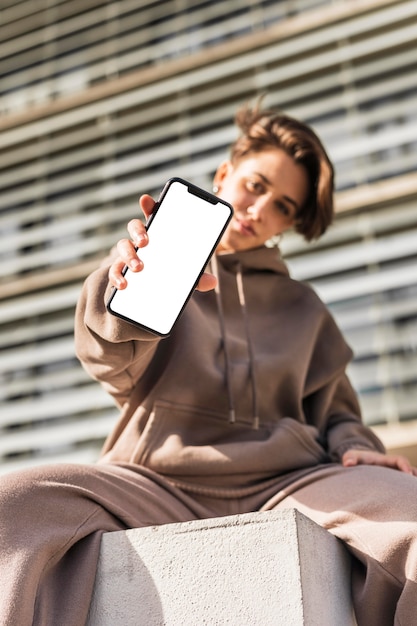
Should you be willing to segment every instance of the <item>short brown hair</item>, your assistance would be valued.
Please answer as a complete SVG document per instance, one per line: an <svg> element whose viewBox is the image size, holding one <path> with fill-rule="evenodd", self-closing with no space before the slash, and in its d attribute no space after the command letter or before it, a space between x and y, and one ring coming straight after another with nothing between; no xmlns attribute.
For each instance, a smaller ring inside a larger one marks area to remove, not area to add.
<svg viewBox="0 0 417 626"><path fill-rule="evenodd" d="M320 140L313 130L306 124L278 111L261 109L259 102L254 108L246 105L237 112L235 122L242 133L231 147L231 162L235 163L250 154L259 152L272 147L282 149L298 163L304 166L308 175L310 186L307 200L297 216L295 230L303 236L308 241L319 238L326 230L333 220L334 211L333 202L334 180L334 168Z"/></svg>

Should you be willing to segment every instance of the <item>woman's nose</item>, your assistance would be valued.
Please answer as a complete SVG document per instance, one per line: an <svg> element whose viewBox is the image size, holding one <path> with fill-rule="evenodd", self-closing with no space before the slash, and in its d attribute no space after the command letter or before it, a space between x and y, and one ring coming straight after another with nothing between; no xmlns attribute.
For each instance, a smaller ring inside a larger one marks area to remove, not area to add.
<svg viewBox="0 0 417 626"><path fill-rule="evenodd" d="M247 209L247 214L254 219L260 219L267 205L267 203L266 199L258 198L257 199L257 200L250 205Z"/></svg>

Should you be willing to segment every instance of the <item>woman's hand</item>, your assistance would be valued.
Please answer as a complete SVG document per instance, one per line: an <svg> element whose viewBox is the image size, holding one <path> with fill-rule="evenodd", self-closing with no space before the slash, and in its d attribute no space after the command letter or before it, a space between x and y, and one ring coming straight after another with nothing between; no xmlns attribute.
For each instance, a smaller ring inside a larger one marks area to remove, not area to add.
<svg viewBox="0 0 417 626"><path fill-rule="evenodd" d="M126 238L120 239L116 246L118 256L111 266L108 274L110 283L115 287L119 289L123 289L127 286L127 282L123 275L123 270L126 265L131 271L138 272L142 270L144 266L136 248L142 248L146 246L149 240L145 226L140 219L132 219L128 224L127 229L131 239ZM213 274L203 273L197 286L198 291L208 291L215 288L217 281ZM147 220L151 215L155 206L155 202L151 196L147 195L142 195L139 201L140 206Z"/></svg>
<svg viewBox="0 0 417 626"><path fill-rule="evenodd" d="M342 465L345 467L350 467L361 464L368 465L374 465L383 466L398 470L412 475L417 476L417 468L413 467L407 458L401 455L395 455L385 454L375 451L370 450L350 449L343 454L342 459Z"/></svg>

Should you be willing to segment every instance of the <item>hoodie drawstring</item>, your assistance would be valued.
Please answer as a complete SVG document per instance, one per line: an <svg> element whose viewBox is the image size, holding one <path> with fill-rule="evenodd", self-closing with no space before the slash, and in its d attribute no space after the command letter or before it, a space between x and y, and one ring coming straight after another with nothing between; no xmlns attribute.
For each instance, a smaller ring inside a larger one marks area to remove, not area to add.
<svg viewBox="0 0 417 626"><path fill-rule="evenodd" d="M231 368L229 355L227 347L225 326L224 321L224 312L221 298L217 259L216 259L215 254L212 258L213 272L217 279L215 290L216 300L219 318L221 337L225 361L225 380L227 389L229 406L229 423L235 423L236 419L234 404L234 400L230 382L231 380Z"/></svg>
<svg viewBox="0 0 417 626"><path fill-rule="evenodd" d="M259 419L256 382L255 362L253 344L250 333L249 322L243 284L242 268L239 263L236 279L239 302L242 312L249 358L249 372L251 384L252 398L253 426L254 430L259 428ZM232 370L228 348L226 334L224 319L224 311L221 297L219 276L217 258L213 255L211 263L213 272L217 279L217 284L215 290L216 299L219 316L220 329L225 361L225 375L229 406L229 423L235 423L236 419L234 400L231 383L232 377Z"/></svg>
<svg viewBox="0 0 417 626"><path fill-rule="evenodd" d="M242 311L249 357L249 365L252 394L253 428L258 429L259 427L259 418L256 383L255 363L255 359L249 325L249 321L243 285L243 279L241 266L239 263L236 279L240 304Z"/></svg>

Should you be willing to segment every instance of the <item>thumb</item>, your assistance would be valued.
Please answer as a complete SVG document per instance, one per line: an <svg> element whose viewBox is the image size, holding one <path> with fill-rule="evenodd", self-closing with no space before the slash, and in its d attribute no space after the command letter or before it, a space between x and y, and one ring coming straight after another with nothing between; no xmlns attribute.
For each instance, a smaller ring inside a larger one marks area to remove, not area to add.
<svg viewBox="0 0 417 626"><path fill-rule="evenodd" d="M215 288L217 284L217 280L215 276L211 274L207 273L203 273L199 281L197 286L197 290L202 292L209 291Z"/></svg>

